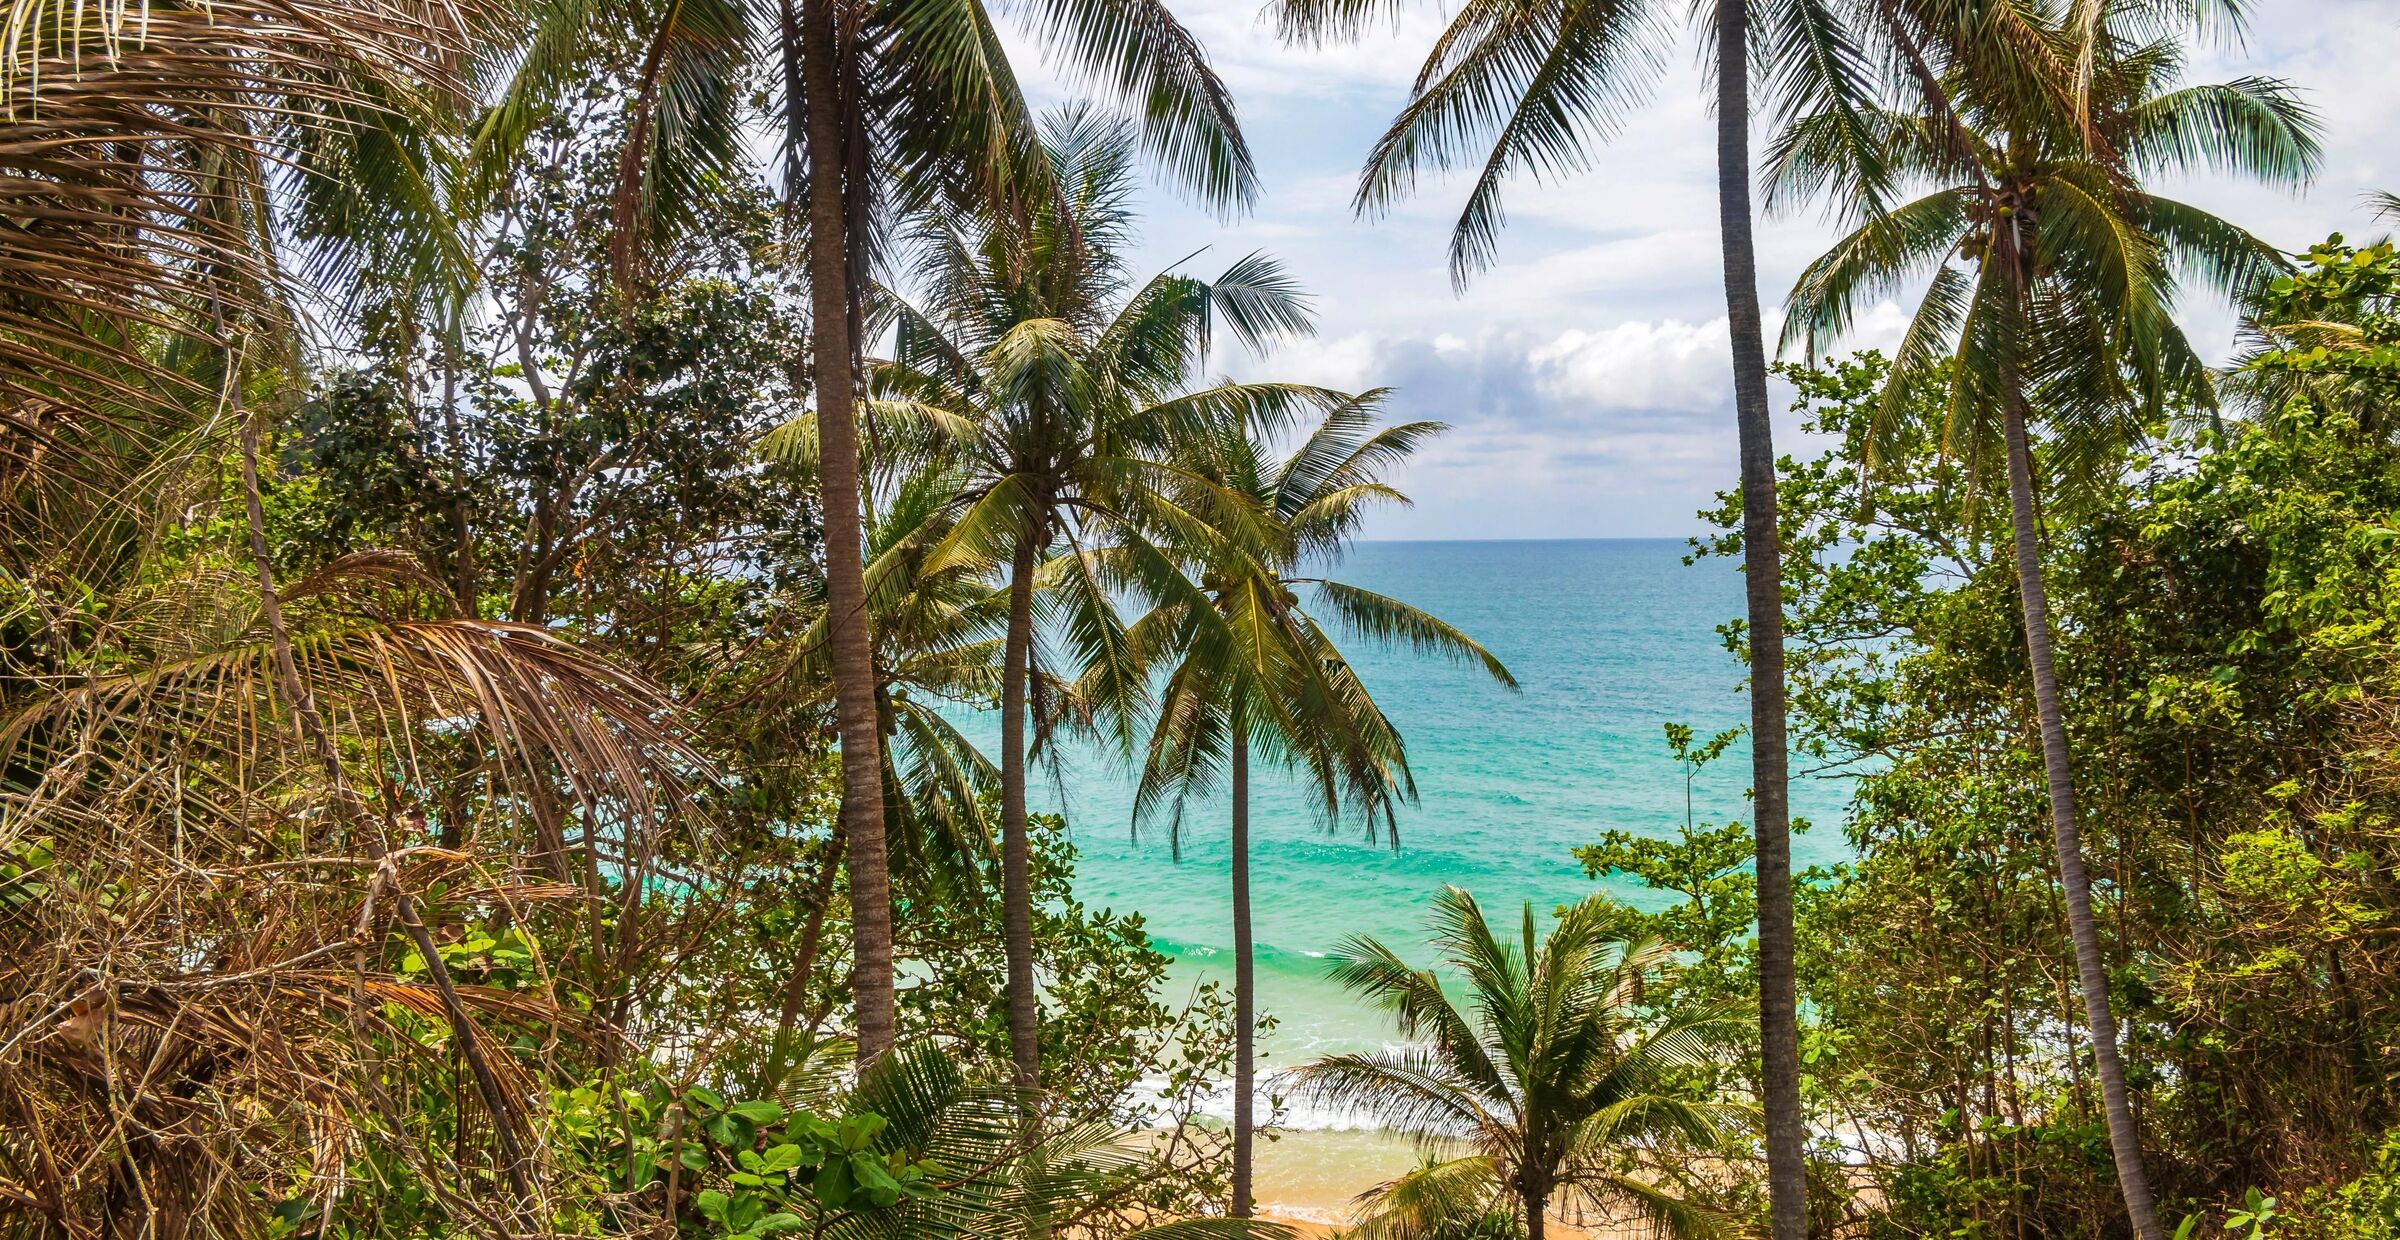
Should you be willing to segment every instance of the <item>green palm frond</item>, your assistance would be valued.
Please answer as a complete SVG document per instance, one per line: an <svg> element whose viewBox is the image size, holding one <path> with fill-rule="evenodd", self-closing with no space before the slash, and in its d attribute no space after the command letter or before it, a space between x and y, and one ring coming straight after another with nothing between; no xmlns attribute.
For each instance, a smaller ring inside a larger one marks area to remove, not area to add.
<svg viewBox="0 0 2400 1240"><path fill-rule="evenodd" d="M1448 887L1434 901L1433 940L1445 970L1457 978L1455 996L1432 969L1415 968L1372 938L1351 939L1333 958L1336 980L1393 1012L1408 1046L1370 1055L1333 1056L1294 1071L1294 1082L1313 1099L1376 1118L1447 1154L1362 1196L1362 1225L1389 1236L1463 1235L1492 1210L1521 1221L1529 1209L1548 1208L1551 1192L1529 1201L1524 1185L1545 1185L1590 1207L1629 1211L1678 1235L1712 1235L1729 1221L1671 1192L1662 1159L1723 1157L1754 1124L1752 1112L1697 1091L1690 1081L1723 1062L1745 1021L1714 1006L1655 1011L1641 983L1672 964L1672 953L1656 940L1624 937L1626 912L1598 895L1560 911L1545 937L1528 902L1511 934L1499 934L1470 894Z"/></svg>
<svg viewBox="0 0 2400 1240"><path fill-rule="evenodd" d="M1463 1240L1483 1234L1473 1224L1496 1216L1507 1223L1506 1235L1516 1228L1496 1163L1488 1156L1472 1154L1444 1160L1432 1159L1394 1179L1369 1188L1356 1199L1353 1212L1357 1224L1347 1233L1363 1240Z"/></svg>
<svg viewBox="0 0 2400 1240"><path fill-rule="evenodd" d="M1811 358L1850 330L1859 311L1901 290L1909 281L1946 262L1970 224L1970 194L1954 189L1934 192L1865 222L1806 268L1789 295L1782 345L1804 344Z"/></svg>
<svg viewBox="0 0 2400 1240"><path fill-rule="evenodd" d="M1307 581L1336 614L1360 634L1376 639L1404 643L1421 653L1435 654L1479 666L1493 678L1512 689L1518 682L1497 657L1462 631L1417 608L1396 599L1342 583L1320 579L1298 579Z"/></svg>
<svg viewBox="0 0 2400 1240"><path fill-rule="evenodd" d="M2223 83L2192 86L2153 96L2128 110L2120 146L2133 165L2150 175L2207 169L2235 174L2265 184L2297 188L2306 186L2322 156L2318 118L2289 84L2274 78L2242 77Z"/></svg>
<svg viewBox="0 0 2400 1240"><path fill-rule="evenodd" d="M1142 141L1151 156L1206 203L1243 207L1255 197L1258 187L1253 158L1239 128L1230 94L1212 69L1198 41L1157 0L1041 0L1029 10L1035 27L1065 60L1128 103L1140 124Z"/></svg>

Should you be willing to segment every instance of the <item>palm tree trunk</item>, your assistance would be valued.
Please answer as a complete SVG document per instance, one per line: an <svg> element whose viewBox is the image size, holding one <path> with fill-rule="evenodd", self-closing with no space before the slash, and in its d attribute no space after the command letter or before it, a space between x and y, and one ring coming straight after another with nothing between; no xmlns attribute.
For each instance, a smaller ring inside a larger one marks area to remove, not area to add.
<svg viewBox="0 0 2400 1240"><path fill-rule="evenodd" d="M1015 1084L1030 1097L1040 1088L1038 1005L1034 975L1027 810L1028 681L1032 635L1032 594L1037 550L1035 533L1022 535L1012 560L1002 691L1002 796L1004 945L1008 975L1008 1015Z"/></svg>
<svg viewBox="0 0 2400 1240"><path fill-rule="evenodd" d="M1230 1215L1235 1218L1248 1218L1252 1215L1254 1131L1255 1032L1255 989L1249 875L1248 770L1246 728L1237 704L1231 726L1231 819L1230 838L1232 905L1235 966L1236 1043L1233 1088L1233 1156Z"/></svg>
<svg viewBox="0 0 2400 1240"><path fill-rule="evenodd" d="M1757 291L1750 186L1746 0L1717 0L1717 165L1724 275L1731 340L1743 502L1742 537L1749 647L1762 1074L1770 1215L1774 1240L1805 1240L1805 1134L1800 1097L1789 826L1782 592L1776 483L1760 300Z"/></svg>
<svg viewBox="0 0 2400 1240"><path fill-rule="evenodd" d="M1527 1174L1521 1182L1521 1193L1526 1225L1526 1240L1544 1240L1548 1194L1546 1188L1537 1177Z"/></svg>
<svg viewBox="0 0 2400 1240"><path fill-rule="evenodd" d="M2021 397L2016 391L2012 365L2004 358L2004 417L2015 559L2038 716L2049 804L2067 915L2112 1150L2129 1218L2139 1240L2162 1240L2122 1068L2081 846L2068 749L2054 666L2052 639L2034 515L2030 450Z"/></svg>
<svg viewBox="0 0 2400 1240"><path fill-rule="evenodd" d="M830 638L843 776L841 828L847 842L855 942L854 976L858 1060L863 1067L890 1049L896 1040L891 911L879 734L875 709L874 676L863 576L862 516L845 186L845 111L838 86L838 23L833 0L810 0L804 5L801 76L807 93L808 201L808 260L812 322L812 365L817 409Z"/></svg>

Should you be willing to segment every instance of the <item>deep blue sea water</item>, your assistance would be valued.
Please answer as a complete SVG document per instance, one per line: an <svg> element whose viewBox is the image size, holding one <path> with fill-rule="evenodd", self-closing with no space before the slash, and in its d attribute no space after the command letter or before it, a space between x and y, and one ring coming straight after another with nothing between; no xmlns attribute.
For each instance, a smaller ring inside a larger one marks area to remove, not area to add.
<svg viewBox="0 0 2400 1240"><path fill-rule="evenodd" d="M1365 542L1326 575L1420 605L1474 635L1505 662L1523 686L1512 694L1475 669L1350 641L1346 647L1363 679L1404 734L1422 801L1400 817L1401 848L1368 841L1360 828L1328 835L1296 788L1262 771L1253 783L1252 873L1262 1006L1280 1021L1265 1047L1270 1070L1334 1050L1375 1046L1392 1036L1382 1015L1360 1008L1324 977L1323 955L1348 934L1375 934L1409 957L1421 959L1425 905L1444 882L1472 891L1492 916L1512 919L1526 899L1545 911L1605 886L1583 876L1570 851L1611 826L1670 834L1684 817L1683 781L1664 744L1662 724L1688 722L1704 736L1747 721L1742 669L1715 631L1743 607L1739 568L1715 557L1685 566L1682 540ZM1188 815L1181 862L1171 861L1163 828L1137 841L1128 833L1133 775L1113 759L1086 752L1070 754L1058 785L1036 780L1036 808L1065 810L1082 856L1075 887L1088 904L1141 912L1158 946L1177 957L1177 986L1202 978L1230 979L1229 870L1223 805L1195 805ZM1838 859L1842 785L1802 781L1793 788L1794 812L1821 825L1794 843L1799 865ZM1701 775L1696 800L1701 820L1747 819L1748 749L1739 745ZM1619 884L1615 893L1647 904L1637 884Z"/></svg>

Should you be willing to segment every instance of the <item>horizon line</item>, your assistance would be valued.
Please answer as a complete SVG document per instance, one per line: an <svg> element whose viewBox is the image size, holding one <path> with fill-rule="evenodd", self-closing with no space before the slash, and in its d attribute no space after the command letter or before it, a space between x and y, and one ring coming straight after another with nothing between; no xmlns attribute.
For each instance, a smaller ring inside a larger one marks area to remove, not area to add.
<svg viewBox="0 0 2400 1240"><path fill-rule="evenodd" d="M1389 544L1434 543L1539 542L1642 542L1663 541L1686 542L1699 535L1678 534L1674 535L1552 535L1540 536L1518 535L1436 538L1377 538L1361 537L1355 542Z"/></svg>

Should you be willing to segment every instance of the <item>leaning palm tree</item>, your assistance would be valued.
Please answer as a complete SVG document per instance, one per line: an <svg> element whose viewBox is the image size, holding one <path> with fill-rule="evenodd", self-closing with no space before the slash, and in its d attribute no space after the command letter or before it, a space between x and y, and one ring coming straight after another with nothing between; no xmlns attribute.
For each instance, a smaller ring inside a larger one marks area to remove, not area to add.
<svg viewBox="0 0 2400 1240"><path fill-rule="evenodd" d="M2123 1073L2084 857L2039 550L2033 422L2046 424L2050 462L2070 485L2090 449L2144 434L2177 400L2204 407L2213 401L2207 369L2174 321L2178 272L2236 296L2282 264L2274 249L2214 215L2145 190L2144 177L2208 167L2287 187L2305 183L2319 155L2312 117L2282 82L2252 77L2220 85L2178 86L2183 49L2158 27L2161 6L2134 1L2090 3L2036 33L2056 64L2076 67L2071 90L2050 76L2011 72L1984 39L1929 40L1916 46L1927 84L1915 109L1880 112L1867 119L1884 154L1872 176L1926 191L1912 201L1873 213L1805 270L1791 296L1786 340L1818 348L1844 333L1858 309L1932 273L1899 349L1881 406L1888 429L1930 388L1948 385L1938 440L1978 475L2004 474L2051 819L2077 967L2116 1166L2133 1227L2146 1240L2160 1236ZM1801 115L1777 143L1768 178L1771 197L1863 202L1869 172L1817 136L1832 121Z"/></svg>
<svg viewBox="0 0 2400 1240"><path fill-rule="evenodd" d="M1118 588L1160 598L1190 590L1169 547L1258 533L1262 522L1246 499L1175 463L1178 446L1226 421L1274 416L1300 402L1331 403L1333 394L1285 385L1229 383L1190 389L1220 322L1253 348L1306 325L1305 307L1275 264L1254 255L1212 280L1167 273L1130 288L1119 255L1127 227L1137 135L1123 122L1074 108L1046 128L1047 179L1059 190L1016 216L929 210L921 230L916 280L927 292L925 308L894 300L898 355L881 373L893 397L876 405L877 416L921 413L923 425L950 435L941 451L955 482L957 511L933 561L1002 564L1008 592L1000 692L1004 944L1008 955L1012 1053L1019 1085L1038 1089L1039 1053L1026 804L1030 727L1059 704L1030 697L1043 683L1036 610L1054 615L1094 718L1111 721L1124 744L1145 686L1114 605Z"/></svg>
<svg viewBox="0 0 2400 1240"><path fill-rule="evenodd" d="M1433 931L1444 964L1463 980L1467 1003L1462 1009L1433 969L1417 969L1372 937L1351 938L1334 955L1333 975L1351 990L1394 1013L1405 1047L1331 1057L1296 1070L1298 1088L1318 1100L1367 1115L1418 1140L1429 1156L1426 1166L1364 1193L1362 1234L1382 1240L1428 1240L1441 1235L1479 1234L1465 1227L1498 1212L1513 1215L1531 1240L1542 1240L1551 1204L1562 1201L1644 1221L1674 1237L1709 1236L1729 1230L1727 1219L1662 1187L1665 1171L1683 1159L1727 1156L1730 1126L1748 1111L1693 1094L1688 1069L1713 1063L1725 1050L1715 1039L1747 1023L1724 1009L1706 1006L1651 1012L1644 990L1671 961L1674 949L1654 938L1623 936L1623 910L1598 894L1560 911L1548 937L1539 937L1529 901L1515 942L1497 935L1470 893L1446 886L1434 903Z"/></svg>
<svg viewBox="0 0 2400 1240"><path fill-rule="evenodd" d="M1686 6L1675 0L1472 0L1459 6L1417 74L1411 99L1372 148L1353 201L1360 214L1380 213L1411 193L1423 171L1470 165L1477 174L1451 237L1450 270L1456 286L1493 259L1502 222L1501 190L1511 175L1571 173L1587 165L1590 150L1609 139L1647 91L1676 21L1689 13L1714 56L1717 184L1739 451L1759 907L1759 969L1764 1099L1768 1110L1769 1189L1776 1240L1801 1240L1804 1228L1804 1130L1801 1115L1790 859L1781 570L1772 437L1752 226L1749 147L1752 83L1762 83L1779 114L1816 107L1854 118L1871 95L1870 42L1845 19L1873 19L1919 0L1863 6L1836 0L1756 0L1725 0ZM1400 0L1276 0L1273 8L1287 38L1354 37L1377 18L1404 7ZM1875 157L1870 135L1855 125L1842 136L1864 166ZM1770 58L1753 67L1754 49Z"/></svg>
<svg viewBox="0 0 2400 1240"><path fill-rule="evenodd" d="M1347 584L1300 573L1340 555L1373 505L1408 502L1382 475L1443 427L1421 421L1377 428L1372 394L1331 410L1286 460L1272 460L1250 427L1229 424L1190 455L1190 468L1254 500L1271 518L1274 541L1262 554L1222 541L1194 566L1198 592L1171 600L1134 623L1130 634L1145 663L1170 662L1136 797L1136 822L1167 810L1177 852L1188 798L1224 786L1229 793L1236 1034L1231 1215L1251 1214L1255 1107L1255 994L1249 874L1249 781L1252 752L1303 773L1327 826L1353 814L1384 825L1397 847L1394 805L1415 795L1402 739L1318 620L1303 608L1296 588L1312 587L1321 603L1357 633L1472 662L1510 688L1516 681L1497 658L1456 628L1406 603Z"/></svg>

